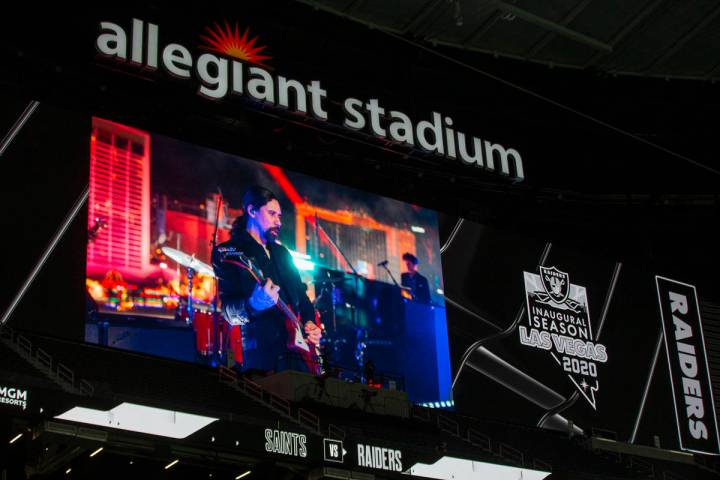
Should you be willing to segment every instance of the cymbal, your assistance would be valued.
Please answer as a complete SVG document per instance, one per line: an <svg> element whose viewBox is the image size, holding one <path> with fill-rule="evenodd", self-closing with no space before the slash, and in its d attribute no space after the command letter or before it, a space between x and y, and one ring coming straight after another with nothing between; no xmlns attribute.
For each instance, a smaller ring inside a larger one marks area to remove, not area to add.
<svg viewBox="0 0 720 480"><path fill-rule="evenodd" d="M344 281L348 279L345 274L335 274L337 275L323 277L312 280L306 283L320 284L323 283L333 283L340 282Z"/></svg>
<svg viewBox="0 0 720 480"><path fill-rule="evenodd" d="M216 277L211 266L195 258L195 255L190 255L179 250L165 246L160 249L165 255L176 262L180 265L187 268L192 269L196 272L213 277Z"/></svg>

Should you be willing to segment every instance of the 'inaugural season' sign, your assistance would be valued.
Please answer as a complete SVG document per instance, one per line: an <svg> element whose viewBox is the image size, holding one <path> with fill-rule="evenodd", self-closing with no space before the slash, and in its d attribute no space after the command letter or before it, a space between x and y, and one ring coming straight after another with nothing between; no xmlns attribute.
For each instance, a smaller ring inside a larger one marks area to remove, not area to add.
<svg viewBox="0 0 720 480"><path fill-rule="evenodd" d="M570 283L569 274L554 268L540 267L540 274L524 272L528 317L527 324L519 326L520 342L524 345L549 351L551 356L593 408L596 409L595 393L600 389L598 378L598 364L607 362L608 358L606 347L595 340L589 314L587 293L585 287Z"/></svg>
<svg viewBox="0 0 720 480"><path fill-rule="evenodd" d="M242 35L236 24L234 30L229 24L206 27L206 35L200 35L202 53L195 53L185 46L162 37L159 26L139 19L133 19L129 30L113 22L104 21L99 24L100 32L95 41L96 50L103 56L136 71L154 72L160 70L177 80L189 80L194 77L199 81L198 94L210 100L220 100L233 97L241 97L273 107L302 114L311 114L316 120L330 122L327 107L328 92L317 79L306 83L270 73L264 62L272 58L262 52L266 47L256 45L257 37L249 39L247 28ZM366 131L376 137L474 166L509 177L516 181L524 180L523 162L519 152L488 140L484 140L455 130L453 118L434 111L430 120L415 121L403 112L382 106L378 99L372 98L365 100L349 97L341 102L345 117L337 123L348 129Z"/></svg>
<svg viewBox="0 0 720 480"><path fill-rule="evenodd" d="M720 442L708 364L696 290L694 286L666 278L656 276L657 290L674 401L681 450L715 454L720 453Z"/></svg>

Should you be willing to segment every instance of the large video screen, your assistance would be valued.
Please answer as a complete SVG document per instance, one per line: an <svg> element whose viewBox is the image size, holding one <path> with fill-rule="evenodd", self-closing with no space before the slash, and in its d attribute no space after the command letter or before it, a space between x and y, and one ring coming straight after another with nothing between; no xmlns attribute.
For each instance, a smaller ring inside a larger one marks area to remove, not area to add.
<svg viewBox="0 0 720 480"><path fill-rule="evenodd" d="M272 165L219 152L96 117L92 122L86 286L94 304L86 320L85 341L116 348L216 366L222 365L258 375L291 369L406 392L410 400L417 403L450 401L450 365L437 218L435 211L320 180Z"/></svg>

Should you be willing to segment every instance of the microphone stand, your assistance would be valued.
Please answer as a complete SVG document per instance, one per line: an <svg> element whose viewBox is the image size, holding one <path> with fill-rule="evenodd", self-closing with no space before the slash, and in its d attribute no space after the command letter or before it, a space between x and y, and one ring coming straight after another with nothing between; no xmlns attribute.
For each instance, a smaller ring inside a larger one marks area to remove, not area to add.
<svg viewBox="0 0 720 480"><path fill-rule="evenodd" d="M353 325L357 325L357 307L358 299L359 281L360 275L354 267L352 263L345 254L342 250L332 239L325 230L319 223L316 218L317 228L323 232L328 241L332 247L334 249L339 253L349 266L351 270L354 277L355 287L354 301L352 319Z"/></svg>
<svg viewBox="0 0 720 480"><path fill-rule="evenodd" d="M221 355L222 345L218 346L219 325L218 316L218 303L219 291L218 278L215 277L214 282L215 290L213 304L213 337L212 346L213 344L212 362L213 366L217 366L219 363L219 355ZM214 227L214 231L211 244L212 245L211 254L214 252L217 245L217 235L219 227L219 222L221 211L223 204L223 198L221 189L218 186L218 192L219 194L216 206L216 215Z"/></svg>
<svg viewBox="0 0 720 480"><path fill-rule="evenodd" d="M387 261L377 265L383 267L386 271L390 277L394 285L399 289L399 294L404 298L408 298L404 296L404 292L410 294L411 299L414 299L415 297L411 289L407 287L401 286L396 280L394 276L387 266Z"/></svg>
<svg viewBox="0 0 720 480"><path fill-rule="evenodd" d="M387 261L381 263L380 266L382 266L388 274L392 281L395 286L399 288L402 288L398 283L390 270L387 266Z"/></svg>
<svg viewBox="0 0 720 480"><path fill-rule="evenodd" d="M315 258L319 258L320 243L319 236L319 221L317 211L317 209L314 214L315 226L314 230L315 242L315 247L314 256Z"/></svg>

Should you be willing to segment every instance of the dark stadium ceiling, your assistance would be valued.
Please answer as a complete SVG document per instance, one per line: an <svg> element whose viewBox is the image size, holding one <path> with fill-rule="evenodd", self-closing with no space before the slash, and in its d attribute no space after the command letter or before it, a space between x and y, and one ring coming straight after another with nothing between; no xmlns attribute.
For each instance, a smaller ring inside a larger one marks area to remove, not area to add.
<svg viewBox="0 0 720 480"><path fill-rule="evenodd" d="M432 44L479 52L560 67L594 70L613 75L629 75L714 81L720 78L720 7L718 0L695 0L688 2L672 0L373 0L298 0L304 3L382 30Z"/></svg>

